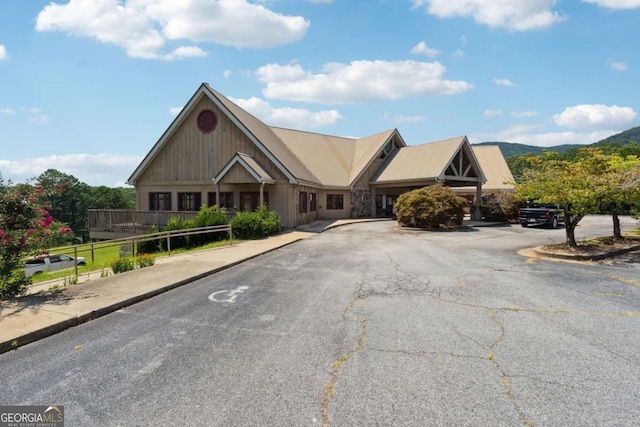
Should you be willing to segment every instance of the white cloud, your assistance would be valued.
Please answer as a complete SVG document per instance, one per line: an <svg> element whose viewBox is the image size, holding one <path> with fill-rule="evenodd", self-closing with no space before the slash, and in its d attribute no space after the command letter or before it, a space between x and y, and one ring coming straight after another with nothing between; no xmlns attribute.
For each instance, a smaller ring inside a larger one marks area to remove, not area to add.
<svg viewBox="0 0 640 427"><path fill-rule="evenodd" d="M427 46L426 42L422 41L421 40L418 44L411 49L411 53L416 54L422 54L426 55L431 58L433 58L438 55L439 55L440 52L436 49L431 48Z"/></svg>
<svg viewBox="0 0 640 427"><path fill-rule="evenodd" d="M286 107L280 108L275 108L268 102L258 98L253 97L249 99L240 99L230 98L233 102L271 126L277 126L298 129L314 128L333 124L342 118L337 110L327 110L314 112L304 109Z"/></svg>
<svg viewBox="0 0 640 427"><path fill-rule="evenodd" d="M198 47L192 46L190 47L180 47L167 54L161 56L158 58L166 61L170 61L179 60L187 58L193 58L206 57L208 53Z"/></svg>
<svg viewBox="0 0 640 427"><path fill-rule="evenodd" d="M555 123L560 126L574 128L581 128L596 127L612 129L623 127L631 123L638 114L632 108L628 107L608 106L600 104L583 104L567 108L561 113L553 116Z"/></svg>
<svg viewBox="0 0 640 427"><path fill-rule="evenodd" d="M102 185L112 186L127 179L142 160L141 156L127 156L102 153L104 154L77 154L57 155L17 160L0 160L0 170L5 181L10 179L15 183L24 182L28 179L38 176L46 170L52 168L74 176L81 181L93 186Z"/></svg>
<svg viewBox="0 0 640 427"><path fill-rule="evenodd" d="M233 73L233 71L231 70L225 70L223 74L225 79L228 79Z"/></svg>
<svg viewBox="0 0 640 427"><path fill-rule="evenodd" d="M609 67L614 70L617 71L626 71L627 69L628 68L626 63L621 61L609 61Z"/></svg>
<svg viewBox="0 0 640 427"><path fill-rule="evenodd" d="M28 121L29 123L33 123L38 125L42 125L48 123L50 117L43 112L42 108L34 107L26 108L21 106L20 110L29 114Z"/></svg>
<svg viewBox="0 0 640 427"><path fill-rule="evenodd" d="M510 113L511 115L512 116L518 118L535 117L539 115L539 113L535 111L522 111L518 112L514 112Z"/></svg>
<svg viewBox="0 0 640 427"><path fill-rule="evenodd" d="M565 17L552 9L557 0L495 0L491 1L483 0L412 0L413 8L425 8L428 13L442 18L465 17L473 17L475 21L493 28L505 28L511 31L526 31L547 28L566 19Z"/></svg>
<svg viewBox="0 0 640 427"><path fill-rule="evenodd" d="M610 9L629 9L640 8L640 0L583 0L583 2L599 5L597 6Z"/></svg>
<svg viewBox="0 0 640 427"><path fill-rule="evenodd" d="M456 58L457 57L461 58L465 56L465 52L461 49L457 49L453 54Z"/></svg>
<svg viewBox="0 0 640 427"><path fill-rule="evenodd" d="M1 44L0 45L0 61L9 59L9 55L5 46Z"/></svg>
<svg viewBox="0 0 640 427"><path fill-rule="evenodd" d="M0 114L11 115L15 114L15 110L14 110L10 108L4 108L0 109Z"/></svg>
<svg viewBox="0 0 640 427"><path fill-rule="evenodd" d="M511 80L507 79L500 79L494 78L493 81L496 85L507 87L512 87L516 86Z"/></svg>
<svg viewBox="0 0 640 427"><path fill-rule="evenodd" d="M535 133L542 125L516 125L494 134L480 134L470 135L470 141L473 143L493 141L517 143L541 147L550 147L567 144L581 144L583 145L592 144L619 132L619 130L601 130L587 133L563 132Z"/></svg>
<svg viewBox="0 0 640 427"><path fill-rule="evenodd" d="M502 110L498 109L495 109L491 110L485 110L484 112L484 116L490 118L494 118L499 116L502 115Z"/></svg>
<svg viewBox="0 0 640 427"><path fill-rule="evenodd" d="M463 81L446 80L442 78L446 68L438 62L394 61L373 60L354 61L349 64L335 63L327 63L321 72L314 73L306 71L298 64L281 65L271 64L261 67L255 72L259 80L267 85L262 94L269 98L295 101L333 104L366 102L424 96L460 94L473 88L473 84Z"/></svg>
<svg viewBox="0 0 640 427"><path fill-rule="evenodd" d="M419 115L406 116L402 115L394 115L390 113L385 113L383 116L384 119L393 124L412 123L424 122L427 118L427 116Z"/></svg>
<svg viewBox="0 0 640 427"><path fill-rule="evenodd" d="M181 112L184 107L185 106L182 106L178 107L173 107L169 109L169 113L173 116L175 117L176 116Z"/></svg>
<svg viewBox="0 0 640 427"><path fill-rule="evenodd" d="M110 0L70 0L67 4L50 3L37 15L36 26L37 31L63 31L75 36L94 38L104 43L112 44L125 48L129 57L172 61L192 57L203 57L207 53L197 46L180 46L166 53L166 42L185 40L196 42L208 42L236 47L261 48L293 43L305 35L311 24L300 16L286 16L267 9L261 5L249 3L245 0L194 0L188 1L160 0Z"/></svg>
<svg viewBox="0 0 640 427"><path fill-rule="evenodd" d="M34 116L32 116L29 120L29 122L34 124L41 125L48 123L49 119L49 116L45 114L38 114Z"/></svg>

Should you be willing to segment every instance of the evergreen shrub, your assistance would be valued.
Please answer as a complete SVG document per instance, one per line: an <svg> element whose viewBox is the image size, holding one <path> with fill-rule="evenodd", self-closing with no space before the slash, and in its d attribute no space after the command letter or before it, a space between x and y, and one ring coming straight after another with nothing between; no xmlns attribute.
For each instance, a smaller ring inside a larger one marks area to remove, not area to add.
<svg viewBox="0 0 640 427"><path fill-rule="evenodd" d="M419 228L447 228L453 226L462 224L464 216L464 209L467 204L466 200L458 196L449 188L440 183L433 185L410 191L399 196L395 205L398 221L401 226Z"/></svg>

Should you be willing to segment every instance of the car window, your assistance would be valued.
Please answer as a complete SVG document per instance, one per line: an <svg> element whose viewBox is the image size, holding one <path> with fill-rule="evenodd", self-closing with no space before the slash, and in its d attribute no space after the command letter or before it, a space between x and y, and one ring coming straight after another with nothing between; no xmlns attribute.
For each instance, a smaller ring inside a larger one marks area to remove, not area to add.
<svg viewBox="0 0 640 427"><path fill-rule="evenodd" d="M65 255L60 255L60 257L59 257L61 261L70 261L74 260L69 256Z"/></svg>
<svg viewBox="0 0 640 427"><path fill-rule="evenodd" d="M26 261L27 266L28 265L34 265L43 264L45 263L44 259L30 259Z"/></svg>
<svg viewBox="0 0 640 427"><path fill-rule="evenodd" d="M50 256L49 258L51 263L61 262L59 261L61 261L60 256L53 255L55 256Z"/></svg>

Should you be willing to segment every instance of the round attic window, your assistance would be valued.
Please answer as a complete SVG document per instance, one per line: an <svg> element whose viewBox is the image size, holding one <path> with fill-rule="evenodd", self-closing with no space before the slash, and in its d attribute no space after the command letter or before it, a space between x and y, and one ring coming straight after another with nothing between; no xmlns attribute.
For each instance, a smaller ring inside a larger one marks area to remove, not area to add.
<svg viewBox="0 0 640 427"><path fill-rule="evenodd" d="M200 112L197 118L197 125L201 132L205 133L209 133L214 131L217 126L218 122L218 118L214 111L208 109Z"/></svg>

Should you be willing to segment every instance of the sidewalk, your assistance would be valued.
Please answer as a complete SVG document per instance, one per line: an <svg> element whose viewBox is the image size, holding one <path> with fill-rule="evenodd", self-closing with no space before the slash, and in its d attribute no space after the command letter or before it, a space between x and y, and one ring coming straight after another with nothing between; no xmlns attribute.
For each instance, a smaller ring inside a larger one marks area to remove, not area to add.
<svg viewBox="0 0 640 427"><path fill-rule="evenodd" d="M0 353L8 351L144 300L172 289L189 283L282 247L313 236L328 229L348 224L373 220L322 220L260 240L255 240L218 248L158 258L155 266L101 278L99 273L76 285L50 289L52 282L30 288L29 295L0 303Z"/></svg>

